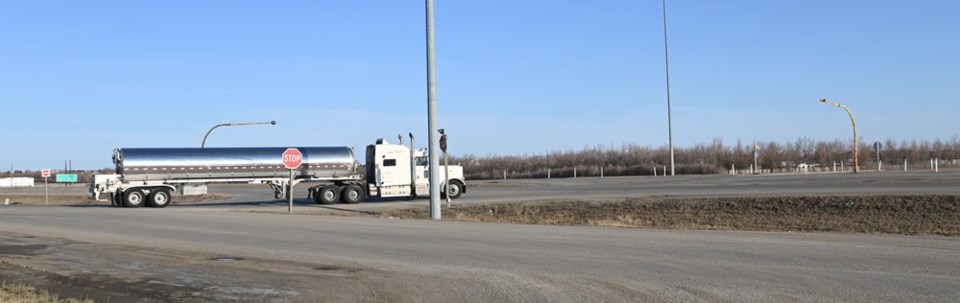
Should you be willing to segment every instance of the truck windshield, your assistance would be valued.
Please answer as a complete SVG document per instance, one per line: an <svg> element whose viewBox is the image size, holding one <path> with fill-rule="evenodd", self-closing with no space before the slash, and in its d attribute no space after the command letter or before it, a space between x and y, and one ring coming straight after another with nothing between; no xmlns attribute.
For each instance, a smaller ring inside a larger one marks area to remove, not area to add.
<svg viewBox="0 0 960 303"><path fill-rule="evenodd" d="M420 156L422 157L417 157L415 158L417 167L418 166L427 166L428 164L428 157L424 156Z"/></svg>

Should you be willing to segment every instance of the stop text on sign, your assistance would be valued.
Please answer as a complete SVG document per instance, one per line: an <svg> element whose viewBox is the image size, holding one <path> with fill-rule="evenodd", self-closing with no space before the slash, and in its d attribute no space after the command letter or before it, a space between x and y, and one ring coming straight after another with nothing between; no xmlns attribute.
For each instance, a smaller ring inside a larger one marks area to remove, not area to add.
<svg viewBox="0 0 960 303"><path fill-rule="evenodd" d="M296 169L300 167L302 163L303 156L301 152L296 148L288 148L283 152L282 157L282 161L285 167L289 169Z"/></svg>

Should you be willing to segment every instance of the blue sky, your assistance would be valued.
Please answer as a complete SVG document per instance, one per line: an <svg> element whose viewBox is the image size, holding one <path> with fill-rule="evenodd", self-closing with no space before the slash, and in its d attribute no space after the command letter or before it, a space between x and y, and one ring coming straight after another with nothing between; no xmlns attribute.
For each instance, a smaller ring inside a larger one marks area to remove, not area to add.
<svg viewBox="0 0 960 303"><path fill-rule="evenodd" d="M423 1L4 1L0 6L0 169L60 168L68 158L80 169L109 167L111 150L116 147L197 147L209 127L224 122L278 120L278 126L220 128L211 135L207 146L365 146L380 136L395 141L397 133L415 132L422 147L426 140L426 102ZM800 137L829 140L850 138L849 121L842 110L817 104L821 96L850 106L856 115L863 139L949 139L960 134L955 114L960 113L960 1L790 1L676 0L667 2L675 145L688 146L721 138L727 143L794 140ZM564 1L436 0L439 123L451 132L450 149L454 154L532 154L602 145L636 144L658 147L667 144L667 130L661 1Z"/></svg>

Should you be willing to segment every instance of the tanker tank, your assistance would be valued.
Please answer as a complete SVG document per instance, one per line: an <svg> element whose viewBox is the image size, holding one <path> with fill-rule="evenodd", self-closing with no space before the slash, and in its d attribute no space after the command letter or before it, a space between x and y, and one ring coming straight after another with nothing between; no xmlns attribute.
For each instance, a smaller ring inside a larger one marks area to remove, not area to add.
<svg viewBox="0 0 960 303"><path fill-rule="evenodd" d="M125 181L144 181L190 179L270 178L289 177L289 169L285 168L280 155L288 148L284 147L261 147L259 148L119 148L115 150L113 159L117 172L122 175ZM351 148L347 147L297 147L303 155L302 166L294 172L297 178L318 179L325 179L345 177L357 174L358 163Z"/></svg>

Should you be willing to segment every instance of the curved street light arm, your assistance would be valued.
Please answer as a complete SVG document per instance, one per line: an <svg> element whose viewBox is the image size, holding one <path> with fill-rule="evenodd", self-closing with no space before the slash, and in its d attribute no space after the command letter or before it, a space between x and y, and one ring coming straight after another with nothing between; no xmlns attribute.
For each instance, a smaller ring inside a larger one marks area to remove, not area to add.
<svg viewBox="0 0 960 303"><path fill-rule="evenodd" d="M852 124L853 130L854 141L853 145L854 153L854 165L853 169L855 173L859 171L859 160L858 153L859 149L858 142L858 136L857 132L856 121L852 112L849 108L844 105L837 103L833 102L829 102L824 98L820 99L821 103L834 106L843 109L847 112Z"/></svg>
<svg viewBox="0 0 960 303"><path fill-rule="evenodd" d="M201 148L205 148L205 143L208 137L213 130L222 126L236 126L259 125L264 125L268 124L272 125L276 125L276 121L262 122L253 122L231 123L227 123L219 124L215 126L208 130L204 137L202 141Z"/></svg>

